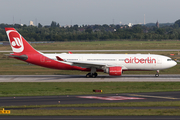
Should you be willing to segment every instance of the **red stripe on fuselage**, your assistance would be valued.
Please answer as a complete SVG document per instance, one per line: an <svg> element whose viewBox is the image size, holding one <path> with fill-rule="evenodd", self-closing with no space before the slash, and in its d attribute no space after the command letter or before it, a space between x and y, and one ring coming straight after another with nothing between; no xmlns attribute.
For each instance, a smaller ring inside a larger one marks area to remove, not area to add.
<svg viewBox="0 0 180 120"><path fill-rule="evenodd" d="M83 68L76 66L72 66L68 64L62 63L62 62L51 59L39 53L40 54L26 54L28 57L27 61L26 59L25 61L32 64L38 65L44 67L56 69L65 70L77 70L86 71L90 71L90 69L88 68ZM14 55L18 55L19 56L23 54L12 54ZM16 59L18 59L17 57Z"/></svg>

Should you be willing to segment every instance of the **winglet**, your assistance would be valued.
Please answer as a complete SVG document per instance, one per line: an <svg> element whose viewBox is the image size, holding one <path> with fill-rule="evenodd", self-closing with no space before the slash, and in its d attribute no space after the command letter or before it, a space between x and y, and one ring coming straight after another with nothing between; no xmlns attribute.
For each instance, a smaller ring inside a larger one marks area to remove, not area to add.
<svg viewBox="0 0 180 120"><path fill-rule="evenodd" d="M61 61L65 61L63 59L58 56L56 56L57 60Z"/></svg>

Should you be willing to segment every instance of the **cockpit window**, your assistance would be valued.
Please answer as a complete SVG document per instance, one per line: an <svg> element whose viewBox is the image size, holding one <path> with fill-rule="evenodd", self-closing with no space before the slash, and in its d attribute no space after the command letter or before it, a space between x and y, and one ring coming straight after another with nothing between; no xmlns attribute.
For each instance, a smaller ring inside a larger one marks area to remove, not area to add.
<svg viewBox="0 0 180 120"><path fill-rule="evenodd" d="M171 59L167 59L167 61L174 61Z"/></svg>

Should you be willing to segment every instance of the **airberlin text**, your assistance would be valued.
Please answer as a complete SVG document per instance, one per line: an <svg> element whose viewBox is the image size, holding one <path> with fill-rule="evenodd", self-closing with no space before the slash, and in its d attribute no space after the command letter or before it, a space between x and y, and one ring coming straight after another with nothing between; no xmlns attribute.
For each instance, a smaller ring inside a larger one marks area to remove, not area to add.
<svg viewBox="0 0 180 120"><path fill-rule="evenodd" d="M133 58L129 57L131 58L127 58L123 61L126 63L134 63L139 64L137 63L146 64L146 63L151 64L156 63L156 59L154 58L148 57L144 59L145 58L140 58L140 59L135 57Z"/></svg>

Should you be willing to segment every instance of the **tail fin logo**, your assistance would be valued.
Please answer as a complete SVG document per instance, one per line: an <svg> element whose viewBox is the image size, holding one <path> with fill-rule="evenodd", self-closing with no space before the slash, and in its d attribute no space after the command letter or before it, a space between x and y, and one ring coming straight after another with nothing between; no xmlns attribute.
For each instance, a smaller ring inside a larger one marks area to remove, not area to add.
<svg viewBox="0 0 180 120"><path fill-rule="evenodd" d="M13 30L8 30L10 31L6 31L11 45L13 52L15 52L19 53L23 51L24 50L23 39L22 41L23 38L22 37L17 31Z"/></svg>

